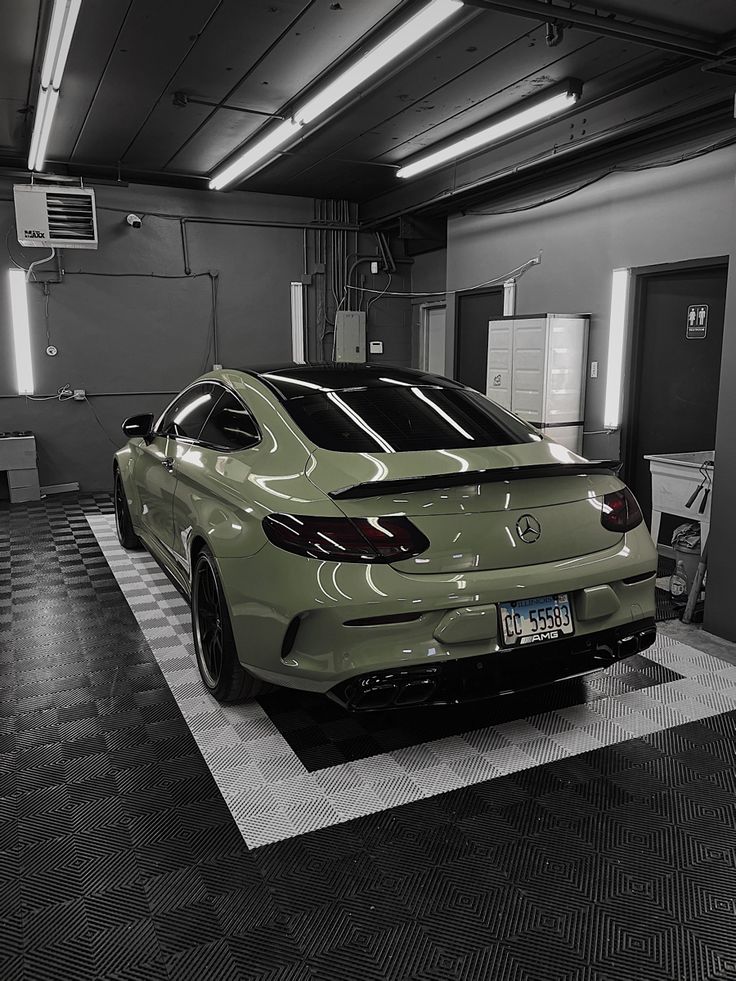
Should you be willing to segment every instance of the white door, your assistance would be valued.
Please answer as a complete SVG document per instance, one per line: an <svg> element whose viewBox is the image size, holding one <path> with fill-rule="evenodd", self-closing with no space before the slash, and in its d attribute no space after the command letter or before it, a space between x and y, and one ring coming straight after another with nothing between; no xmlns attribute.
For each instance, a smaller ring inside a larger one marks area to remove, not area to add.
<svg viewBox="0 0 736 981"><path fill-rule="evenodd" d="M420 326L419 347L419 368L430 373L441 375L445 375L446 353L446 305L427 305L422 307L422 317Z"/></svg>

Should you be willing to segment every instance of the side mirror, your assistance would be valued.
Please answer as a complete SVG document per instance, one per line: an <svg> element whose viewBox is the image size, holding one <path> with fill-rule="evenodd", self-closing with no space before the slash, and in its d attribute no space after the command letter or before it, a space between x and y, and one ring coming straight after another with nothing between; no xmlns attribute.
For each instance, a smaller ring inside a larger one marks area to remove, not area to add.
<svg viewBox="0 0 736 981"><path fill-rule="evenodd" d="M145 413L130 417L123 422L122 429L125 435L129 438L135 438L140 437L147 438L151 433L154 418L152 413Z"/></svg>

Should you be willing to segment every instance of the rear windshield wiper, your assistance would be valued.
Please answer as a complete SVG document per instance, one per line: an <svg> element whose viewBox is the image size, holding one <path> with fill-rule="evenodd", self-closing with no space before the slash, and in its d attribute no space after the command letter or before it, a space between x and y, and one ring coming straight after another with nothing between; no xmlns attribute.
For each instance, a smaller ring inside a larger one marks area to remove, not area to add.
<svg viewBox="0 0 736 981"><path fill-rule="evenodd" d="M519 466L384 480L367 481L328 492L330 497L335 500L381 496L388 494L497 482L505 482L549 477L582 476L593 474L603 474L616 475L621 466L620 461L587 461L579 463L559 463Z"/></svg>

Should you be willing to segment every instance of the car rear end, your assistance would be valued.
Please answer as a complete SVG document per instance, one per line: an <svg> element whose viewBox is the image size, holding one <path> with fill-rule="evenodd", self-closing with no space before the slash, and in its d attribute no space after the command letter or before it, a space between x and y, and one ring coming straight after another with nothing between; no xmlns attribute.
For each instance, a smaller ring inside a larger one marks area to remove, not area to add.
<svg viewBox="0 0 736 981"><path fill-rule="evenodd" d="M503 410L459 386L395 385L386 384L309 393L287 409L314 445L306 473L331 503L330 517L316 518L285 511L263 520L270 545L259 556L272 576L288 576L291 610L281 613L286 626L276 681L326 692L350 708L362 710L425 703L447 703L527 688L601 668L646 648L654 641L654 584L656 554L635 500L607 464L592 464L547 440Z"/></svg>

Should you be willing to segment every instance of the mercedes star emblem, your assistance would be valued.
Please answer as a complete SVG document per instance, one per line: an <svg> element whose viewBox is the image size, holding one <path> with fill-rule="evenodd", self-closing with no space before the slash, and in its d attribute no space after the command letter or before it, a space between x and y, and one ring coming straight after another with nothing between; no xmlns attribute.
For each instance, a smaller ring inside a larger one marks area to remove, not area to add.
<svg viewBox="0 0 736 981"><path fill-rule="evenodd" d="M523 542L530 544L538 541L541 536L541 527L538 521L532 515L526 514L520 517L516 523L516 528L518 536Z"/></svg>

